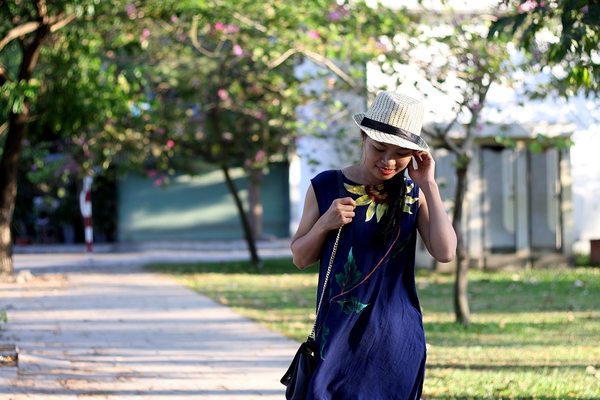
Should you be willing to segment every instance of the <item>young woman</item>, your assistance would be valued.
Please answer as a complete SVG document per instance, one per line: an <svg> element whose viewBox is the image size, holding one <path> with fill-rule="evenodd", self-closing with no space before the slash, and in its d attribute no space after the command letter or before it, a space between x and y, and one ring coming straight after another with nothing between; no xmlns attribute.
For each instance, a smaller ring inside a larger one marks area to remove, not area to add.
<svg viewBox="0 0 600 400"><path fill-rule="evenodd" d="M316 337L318 365L310 385L308 399L373 400L418 399L421 394L425 370L426 348L421 313L416 291L414 274L416 234L417 230L431 255L440 262L449 262L455 257L456 235L443 207L438 188L434 178L435 164L427 145L420 135L423 117L423 106L419 101L398 93L380 92L366 114L355 114L354 119L361 131L363 147L362 159L357 163L344 168L341 175L336 171L325 171L313 178L306 195L303 215L291 245L295 265L302 270L320 260L319 293L323 290L323 285L338 228L342 227L339 244L317 322Z"/></svg>

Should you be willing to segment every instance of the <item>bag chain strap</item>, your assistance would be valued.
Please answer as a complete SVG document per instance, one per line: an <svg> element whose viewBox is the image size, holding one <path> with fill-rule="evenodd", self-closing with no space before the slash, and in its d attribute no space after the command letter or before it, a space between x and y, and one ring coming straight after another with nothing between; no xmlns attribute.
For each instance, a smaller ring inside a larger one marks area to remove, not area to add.
<svg viewBox="0 0 600 400"><path fill-rule="evenodd" d="M324 282L319 302L317 307L315 320L310 336L309 334L309 339L315 339L315 332L317 323L317 319L319 314L323 299L326 288L328 284L333 264L337 250L342 228L341 226L338 231L337 235L332 252Z"/></svg>

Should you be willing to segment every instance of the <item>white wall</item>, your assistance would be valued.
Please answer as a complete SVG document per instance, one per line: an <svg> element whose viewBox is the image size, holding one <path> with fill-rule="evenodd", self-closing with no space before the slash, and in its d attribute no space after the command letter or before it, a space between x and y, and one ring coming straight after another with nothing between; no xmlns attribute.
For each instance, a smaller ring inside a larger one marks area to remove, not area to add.
<svg viewBox="0 0 600 400"><path fill-rule="evenodd" d="M314 103L300 107L297 111L297 116L299 120L306 123L312 121L322 121L326 123L327 129L320 133L327 138L319 138L312 136L305 136L298 139L296 143L296 156L291 162L290 168L291 208L291 217L290 230L292 236L295 232L302 214L306 192L313 177L324 170L342 168L355 162L360 156L360 132L352 118L352 114L366 111L366 96L361 96L351 93L338 91L332 93L333 101L338 100L346 104L344 110L334 115L327 114L323 103ZM318 72L322 73L323 69L306 59L296 70L297 75L302 76L306 74L314 77ZM326 79L318 78L306 86L305 90L312 90L318 93L333 90L328 84ZM341 140L335 136L342 130L347 136Z"/></svg>

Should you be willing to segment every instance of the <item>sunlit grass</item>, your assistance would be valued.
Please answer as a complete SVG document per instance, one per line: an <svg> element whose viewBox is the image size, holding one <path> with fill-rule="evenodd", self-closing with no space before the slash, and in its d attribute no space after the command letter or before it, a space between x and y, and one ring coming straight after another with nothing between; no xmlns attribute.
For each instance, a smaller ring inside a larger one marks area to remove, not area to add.
<svg viewBox="0 0 600 400"><path fill-rule="evenodd" d="M468 328L455 324L452 306L453 276L418 270L417 281L428 346L428 364L424 395L427 399L520 399L559 398L600 399L600 268L579 268L564 270L536 270L517 272L469 271L469 292L472 324ZM312 327L317 278L314 268L299 272L288 259L266 260L263 268L252 267L249 263L238 262L185 265L155 265L154 270L174 274L182 283L287 336L300 340L304 340Z"/></svg>

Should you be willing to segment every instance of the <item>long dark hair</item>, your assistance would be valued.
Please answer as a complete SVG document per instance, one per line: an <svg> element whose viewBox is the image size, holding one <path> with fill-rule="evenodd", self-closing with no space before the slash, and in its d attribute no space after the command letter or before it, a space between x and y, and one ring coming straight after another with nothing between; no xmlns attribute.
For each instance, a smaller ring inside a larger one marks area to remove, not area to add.
<svg viewBox="0 0 600 400"><path fill-rule="evenodd" d="M401 223L406 195L405 170L403 170L391 179L384 182L384 187L388 197L388 204L387 217L383 220L386 222L379 227L373 239L376 244L383 245L387 245L399 228Z"/></svg>

